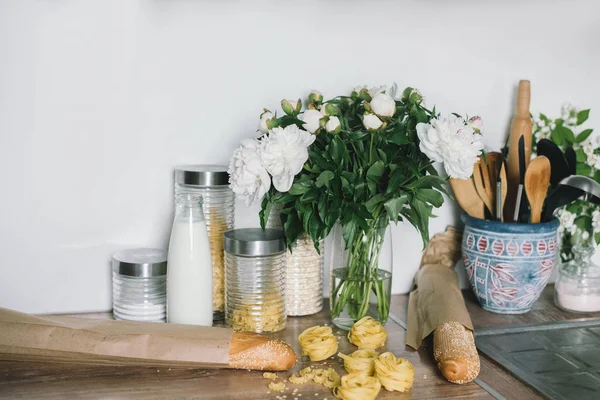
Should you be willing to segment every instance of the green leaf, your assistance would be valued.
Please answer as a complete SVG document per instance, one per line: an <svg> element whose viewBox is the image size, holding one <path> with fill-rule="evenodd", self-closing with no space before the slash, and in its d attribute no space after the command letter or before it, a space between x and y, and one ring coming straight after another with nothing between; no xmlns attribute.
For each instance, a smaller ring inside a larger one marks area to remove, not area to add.
<svg viewBox="0 0 600 400"><path fill-rule="evenodd" d="M587 160L587 156L582 148L578 148L580 149L575 150L577 163L578 162L582 162L585 163Z"/></svg>
<svg viewBox="0 0 600 400"><path fill-rule="evenodd" d="M564 127L562 127L563 131L563 133L562 133L566 143L570 146L571 145L574 143L575 139L573 131L571 129Z"/></svg>
<svg viewBox="0 0 600 400"><path fill-rule="evenodd" d="M576 136L575 141L577 143L581 143L587 139L591 134L593 131L593 129L586 129Z"/></svg>
<svg viewBox="0 0 600 400"><path fill-rule="evenodd" d="M331 152L332 159L338 168L342 166L342 161L344 157L344 154L345 146L337 136L334 136L332 140L331 141L330 154Z"/></svg>
<svg viewBox="0 0 600 400"><path fill-rule="evenodd" d="M381 178L383 175L385 168L385 164L381 161L377 161L367 170L367 182L370 192L374 195L377 191L377 186L380 182Z"/></svg>
<svg viewBox="0 0 600 400"><path fill-rule="evenodd" d="M268 218L271 211L272 205L268 198L270 196L266 195L263 199L261 203L261 210L259 213L260 223L261 227L264 231Z"/></svg>
<svg viewBox="0 0 600 400"><path fill-rule="evenodd" d="M386 190L386 193L394 193L398 190L401 183L406 180L406 176L404 173L403 168L399 167L398 167L396 168L395 168L390 176Z"/></svg>
<svg viewBox="0 0 600 400"><path fill-rule="evenodd" d="M322 172L321 172L317 178L315 183L317 188L320 188L324 186L328 186L329 181L333 179L335 175L332 171L327 170Z"/></svg>
<svg viewBox="0 0 600 400"><path fill-rule="evenodd" d="M313 209L311 208L304 213L303 218L303 227L305 232L309 232L309 223L313 215Z"/></svg>
<svg viewBox="0 0 600 400"><path fill-rule="evenodd" d="M586 164L582 163L578 163L576 169L576 174L579 175L590 176L591 171L592 171L590 166Z"/></svg>
<svg viewBox="0 0 600 400"><path fill-rule="evenodd" d="M418 179L414 186L415 189L426 188L436 188L444 192L445 192L444 186L446 179L436 175L428 175Z"/></svg>
<svg viewBox="0 0 600 400"><path fill-rule="evenodd" d="M402 131L404 132L398 132L392 135L388 140L390 142L397 145L403 145L411 142L410 138L407 135L406 131Z"/></svg>
<svg viewBox="0 0 600 400"><path fill-rule="evenodd" d="M300 201L303 203L311 203L315 200L317 199L317 194L316 190L312 189L310 189L300 197Z"/></svg>
<svg viewBox="0 0 600 400"><path fill-rule="evenodd" d="M404 204L406 204L408 200L408 195L404 194L400 196L389 200L384 203L384 206L387 212L388 216L393 222L397 222L399 218L400 212L402 211Z"/></svg>
<svg viewBox="0 0 600 400"><path fill-rule="evenodd" d="M594 236L596 244L600 244L600 232L599 232L594 235Z"/></svg>
<svg viewBox="0 0 600 400"><path fill-rule="evenodd" d="M305 193L311 188L312 184L312 182L308 181L296 181L292 186L289 191L290 194L295 195L301 195Z"/></svg>
<svg viewBox="0 0 600 400"><path fill-rule="evenodd" d="M368 131L353 131L348 134L348 138L352 141L358 141L362 139L366 136L370 134L369 133Z"/></svg>
<svg viewBox="0 0 600 400"><path fill-rule="evenodd" d="M552 131L551 138L553 142L560 146L562 146L565 144L565 140L564 133L563 134L564 128L561 126L556 126L556 128Z"/></svg>
<svg viewBox="0 0 600 400"><path fill-rule="evenodd" d="M384 164L387 163L387 157L384 151L383 150L378 148L377 151L379 158Z"/></svg>
<svg viewBox="0 0 600 400"><path fill-rule="evenodd" d="M586 109L588 110L583 110L577 113L577 126L581 125L582 124L588 119L590 111L590 109Z"/></svg>
<svg viewBox="0 0 600 400"><path fill-rule="evenodd" d="M385 195L381 194L377 194L369 199L365 204L365 206L368 211L371 215L378 205L384 201L385 201Z"/></svg>
<svg viewBox="0 0 600 400"><path fill-rule="evenodd" d="M357 232L357 228L358 228L356 223L352 218L348 221L343 223L342 230L342 236L345 242L345 249L349 249L350 247L353 243Z"/></svg>
<svg viewBox="0 0 600 400"><path fill-rule="evenodd" d="M416 197L421 200L430 204L437 208L443 204L444 200L442 194L438 191L434 189L419 189L416 193Z"/></svg>

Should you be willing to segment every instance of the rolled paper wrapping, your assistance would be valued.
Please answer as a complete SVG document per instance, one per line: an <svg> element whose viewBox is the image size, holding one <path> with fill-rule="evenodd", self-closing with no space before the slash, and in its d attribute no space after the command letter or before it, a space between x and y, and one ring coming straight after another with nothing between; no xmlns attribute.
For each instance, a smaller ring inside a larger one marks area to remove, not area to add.
<svg viewBox="0 0 600 400"><path fill-rule="evenodd" d="M471 381L479 374L480 360L474 343L472 322L466 308L454 266L460 257L460 248L461 234L450 226L445 232L437 234L431 239L422 257L421 266L415 277L409 301L406 344L415 349L419 348L424 338L434 332L434 357L444 377L454 383L466 383Z"/></svg>
<svg viewBox="0 0 600 400"><path fill-rule="evenodd" d="M384 345L387 338L387 332L380 322L374 320L371 316L366 316L354 324L348 334L349 341L360 349L375 349Z"/></svg>
<svg viewBox="0 0 600 400"><path fill-rule="evenodd" d="M380 391L381 385L378 379L359 372L354 372L342 377L341 380L341 385L333 389L334 397L344 400L375 400Z"/></svg>
<svg viewBox="0 0 600 400"><path fill-rule="evenodd" d="M393 391L404 392L412 388L415 373L413 365L407 360L399 357L397 359L390 351L382 354L376 359L374 361L375 375L385 389L389 391Z"/></svg>
<svg viewBox="0 0 600 400"><path fill-rule="evenodd" d="M339 353L338 356L344 360L344 366L345 370L349 373L356 372L360 372L364 373L368 375L373 375L375 371L374 368L374 361L379 355L379 353L375 351L367 349L358 350L349 355Z"/></svg>
<svg viewBox="0 0 600 400"><path fill-rule="evenodd" d="M309 357L311 361L319 361L324 360L336 353L338 349L338 345L337 338L333 334L332 327L322 326L315 326L307 329L299 335L298 339L302 349L302 355Z"/></svg>

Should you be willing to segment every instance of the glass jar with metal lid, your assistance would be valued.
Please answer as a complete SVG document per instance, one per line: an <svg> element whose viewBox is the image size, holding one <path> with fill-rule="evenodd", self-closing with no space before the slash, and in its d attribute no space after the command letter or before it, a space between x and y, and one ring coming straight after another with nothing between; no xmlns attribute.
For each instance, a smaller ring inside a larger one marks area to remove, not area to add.
<svg viewBox="0 0 600 400"><path fill-rule="evenodd" d="M235 196L229 185L229 175L226 166L212 165L183 165L175 168L175 195L186 194L197 194L203 196L203 206L205 218L211 249L213 276L213 320L220 320L224 319L224 271L223 248L223 233L234 228L234 206Z"/></svg>
<svg viewBox="0 0 600 400"><path fill-rule="evenodd" d="M167 253L163 250L147 248L125 250L114 254L112 258L113 290L113 315L116 320L123 320L162 322L166 322L166 289Z"/></svg>
<svg viewBox="0 0 600 400"><path fill-rule="evenodd" d="M273 229L248 228L229 231L224 234L226 298L226 325L236 331L275 332L285 328L287 316L285 306L285 243L283 231Z"/></svg>

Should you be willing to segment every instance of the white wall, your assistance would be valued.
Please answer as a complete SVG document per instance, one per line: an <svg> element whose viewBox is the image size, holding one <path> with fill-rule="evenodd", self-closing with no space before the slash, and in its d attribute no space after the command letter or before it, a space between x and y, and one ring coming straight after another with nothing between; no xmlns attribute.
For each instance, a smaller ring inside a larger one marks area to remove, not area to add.
<svg viewBox="0 0 600 400"><path fill-rule="evenodd" d="M591 127L600 109L600 23L598 1L331 1L261 2L182 0L0 0L0 178L4 189L0 201L0 306L31 312L107 310L111 307L109 257L117 249L132 246L165 246L171 220L172 165L183 163L225 163L241 139L252 135L262 107L277 108L280 98L304 96L315 87L330 96L345 93L356 84L397 84L417 86L440 111L483 115L487 130L487 142L493 149L500 146L510 118L515 83L525 77L533 82L533 109L557 114L563 101L593 108ZM396 228L394 292L406 292L419 261L420 239L409 225ZM453 204L446 204L431 225L432 233L456 223ZM240 227L257 223L256 211L238 204L237 220Z"/></svg>

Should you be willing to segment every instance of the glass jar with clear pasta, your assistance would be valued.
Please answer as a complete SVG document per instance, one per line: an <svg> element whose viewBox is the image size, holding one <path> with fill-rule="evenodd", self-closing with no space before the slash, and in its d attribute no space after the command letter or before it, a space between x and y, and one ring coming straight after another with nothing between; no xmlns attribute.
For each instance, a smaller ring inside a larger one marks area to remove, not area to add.
<svg viewBox="0 0 600 400"><path fill-rule="evenodd" d="M224 247L225 251L226 311L225 321L227 326L236 331L273 332L281 330L285 327L287 317L285 299L285 243L283 231L273 229L248 228L233 230L225 233Z"/></svg>
<svg viewBox="0 0 600 400"><path fill-rule="evenodd" d="M235 196L229 185L229 176L226 166L214 165L183 165L175 168L175 194L197 194L202 196L204 213L211 249L213 276L213 318L215 321L224 319L225 301L223 239L223 233L234 228Z"/></svg>

